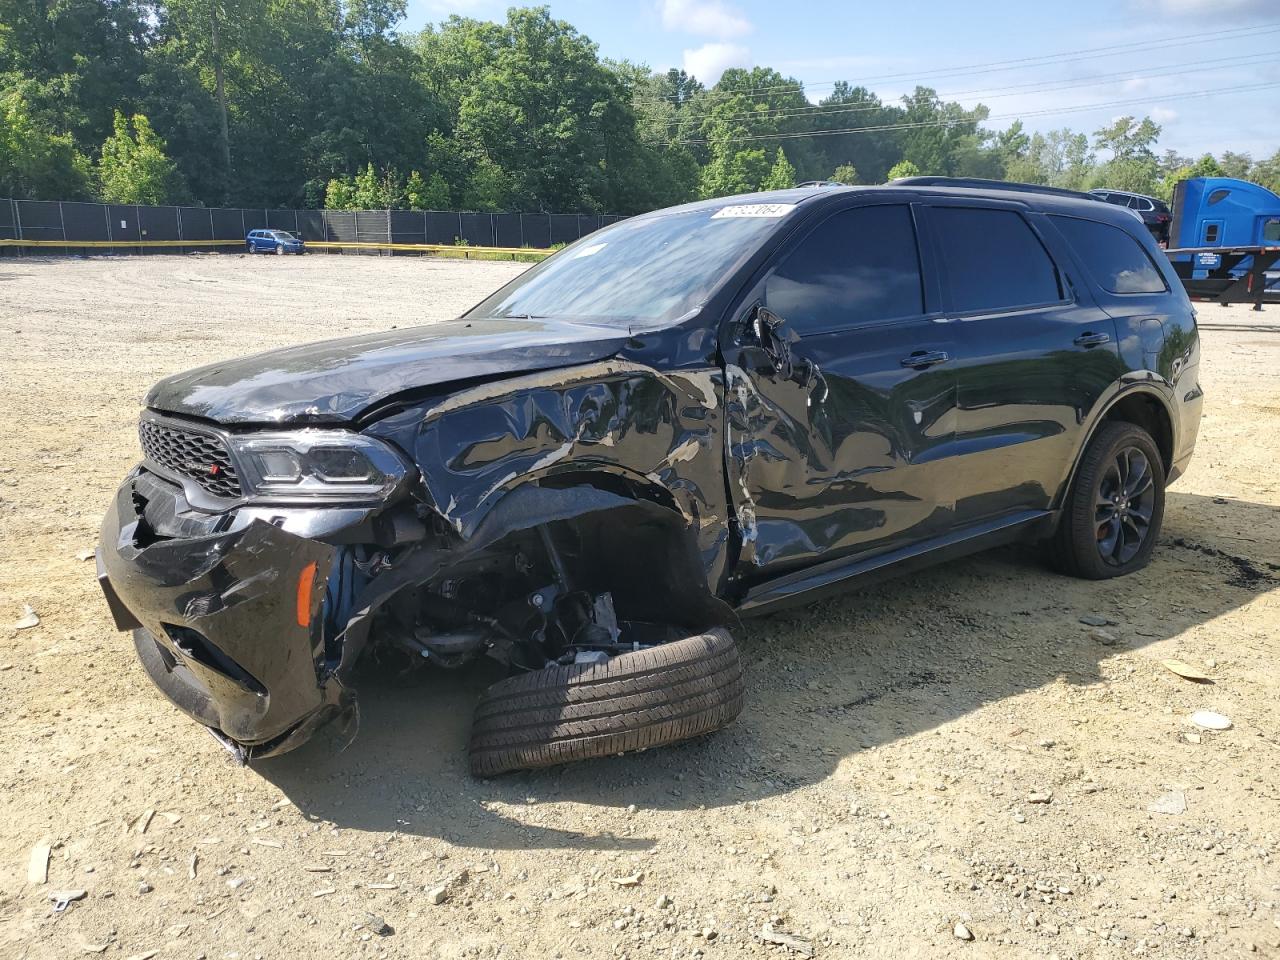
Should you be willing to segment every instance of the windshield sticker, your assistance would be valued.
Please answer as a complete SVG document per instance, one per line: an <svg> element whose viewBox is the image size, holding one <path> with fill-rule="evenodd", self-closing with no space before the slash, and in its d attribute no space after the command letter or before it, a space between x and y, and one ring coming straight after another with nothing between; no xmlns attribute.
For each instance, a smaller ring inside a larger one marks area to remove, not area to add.
<svg viewBox="0 0 1280 960"><path fill-rule="evenodd" d="M795 205L787 203L762 203L758 204L746 204L727 206L720 209L714 213L710 219L751 218L776 218L783 217L794 209Z"/></svg>
<svg viewBox="0 0 1280 960"><path fill-rule="evenodd" d="M602 242L584 247L574 254L574 259L592 256L598 253L606 247L608 243Z"/></svg>

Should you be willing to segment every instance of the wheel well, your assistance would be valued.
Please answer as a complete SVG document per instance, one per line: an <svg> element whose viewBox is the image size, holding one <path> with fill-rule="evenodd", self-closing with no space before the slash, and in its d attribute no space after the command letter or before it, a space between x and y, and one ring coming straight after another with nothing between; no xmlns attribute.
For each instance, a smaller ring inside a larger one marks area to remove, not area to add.
<svg viewBox="0 0 1280 960"><path fill-rule="evenodd" d="M1148 394L1134 394L1120 400L1107 411L1103 421L1115 421L1132 423L1147 431L1155 441L1167 474L1172 467L1173 457L1173 438L1171 421L1166 410L1158 400Z"/></svg>

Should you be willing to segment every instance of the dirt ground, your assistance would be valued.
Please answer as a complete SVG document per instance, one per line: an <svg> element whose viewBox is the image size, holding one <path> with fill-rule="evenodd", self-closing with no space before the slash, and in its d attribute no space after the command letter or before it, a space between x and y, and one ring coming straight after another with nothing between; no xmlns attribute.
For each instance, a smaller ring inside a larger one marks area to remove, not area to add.
<svg viewBox="0 0 1280 960"><path fill-rule="evenodd" d="M1192 470L1170 490L1163 538L1150 569L1132 578L1093 584L1051 575L1026 550L1002 550L747 625L739 638L748 670L748 707L735 725L708 739L647 753L481 782L467 775L464 748L473 699L492 675L482 671L412 680L366 676L360 737L343 753L325 737L286 757L241 769L150 685L125 635L115 633L86 559L111 492L137 457L135 419L144 390L159 377L204 362L272 346L453 316L520 269L520 265L361 257L259 258L211 256L0 260L0 641L0 956L18 958L501 958L800 957L807 949L762 941L798 937L820 957L1280 957L1280 344L1280 312L1201 306L1206 414ZM1195 685L1161 666L1170 657L1204 668L1215 682ZM1187 718L1199 708L1227 714L1231 730L1197 731ZM49 843L48 883L27 880L31 849ZM49 896L68 889L85 894L59 913ZM17 630L24 603L35 609L40 625ZM1081 617L1114 621L1099 632Z"/></svg>

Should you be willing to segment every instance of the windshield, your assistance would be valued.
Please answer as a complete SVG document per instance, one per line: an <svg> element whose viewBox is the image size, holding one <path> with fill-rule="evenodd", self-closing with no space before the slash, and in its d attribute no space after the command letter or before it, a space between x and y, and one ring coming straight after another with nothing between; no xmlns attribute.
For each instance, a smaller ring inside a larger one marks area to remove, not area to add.
<svg viewBox="0 0 1280 960"><path fill-rule="evenodd" d="M290 232L276 230L269 233L274 239L285 240L292 240L296 238Z"/></svg>
<svg viewBox="0 0 1280 960"><path fill-rule="evenodd" d="M470 318L509 318L548 317L614 324L659 324L682 317L706 301L718 284L756 250L794 205L788 204L740 204L717 208L694 209L627 220L586 237L516 278L466 314Z"/></svg>

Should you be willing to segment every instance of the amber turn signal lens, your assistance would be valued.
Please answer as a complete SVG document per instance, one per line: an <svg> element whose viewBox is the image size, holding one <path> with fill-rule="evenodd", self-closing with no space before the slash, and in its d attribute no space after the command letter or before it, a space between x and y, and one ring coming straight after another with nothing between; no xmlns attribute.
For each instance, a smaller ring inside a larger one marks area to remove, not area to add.
<svg viewBox="0 0 1280 960"><path fill-rule="evenodd" d="M305 566L300 574L297 586L296 605L296 619L299 626L304 627L310 627L314 580L317 570L317 563L313 561Z"/></svg>

